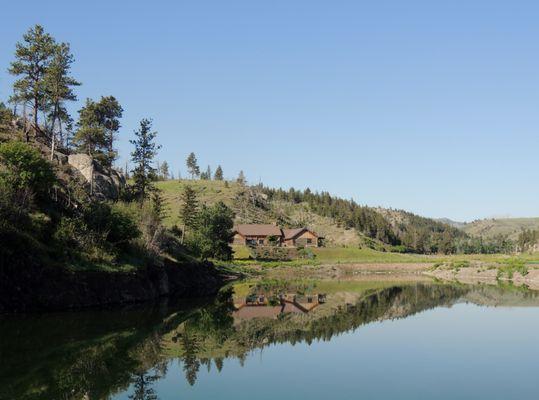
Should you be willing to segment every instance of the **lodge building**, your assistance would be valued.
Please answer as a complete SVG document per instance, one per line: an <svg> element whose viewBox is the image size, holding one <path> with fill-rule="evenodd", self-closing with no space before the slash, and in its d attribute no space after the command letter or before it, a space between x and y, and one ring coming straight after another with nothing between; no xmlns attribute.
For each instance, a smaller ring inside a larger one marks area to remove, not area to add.
<svg viewBox="0 0 539 400"><path fill-rule="evenodd" d="M240 224L233 227L234 235L233 244L237 245L260 246L304 247L318 247L321 238L314 232L306 228L282 229L275 225L271 224Z"/></svg>

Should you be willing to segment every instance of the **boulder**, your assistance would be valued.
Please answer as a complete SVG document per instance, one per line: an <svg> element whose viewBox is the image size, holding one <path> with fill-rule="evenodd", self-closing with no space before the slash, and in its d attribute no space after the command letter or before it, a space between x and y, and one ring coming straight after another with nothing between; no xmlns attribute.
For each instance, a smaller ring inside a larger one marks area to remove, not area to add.
<svg viewBox="0 0 539 400"><path fill-rule="evenodd" d="M126 181L124 175L112 168L107 168L103 166L87 154L71 154L68 158L69 165L79 172L88 184L92 195L101 200L114 200L118 199L121 190L125 187Z"/></svg>

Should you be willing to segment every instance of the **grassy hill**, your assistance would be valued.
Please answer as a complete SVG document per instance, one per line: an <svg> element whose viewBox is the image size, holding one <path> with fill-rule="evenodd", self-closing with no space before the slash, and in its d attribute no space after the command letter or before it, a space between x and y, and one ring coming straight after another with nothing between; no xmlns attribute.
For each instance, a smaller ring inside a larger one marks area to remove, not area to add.
<svg viewBox="0 0 539 400"><path fill-rule="evenodd" d="M512 240L516 240L520 232L524 229L539 230L539 218L501 218L499 219L489 219L477 220L470 223L466 223L461 229L468 234L472 236L479 236L485 238L491 238L500 235L507 235Z"/></svg>
<svg viewBox="0 0 539 400"><path fill-rule="evenodd" d="M210 205L221 200L236 213L236 223L274 223L281 220L285 226L307 226L326 238L328 245L337 246L351 246L356 247L363 246L369 243L370 247L384 247L384 245L366 237L354 229L342 226L333 219L321 216L311 211L306 204L296 204L285 201L270 201L264 193L255 187L246 187L235 182L230 182L207 180L171 180L157 182L156 186L161 190L167 206L165 224L169 226L180 224L179 211L181 202L180 197L186 184L191 185L197 192L200 203Z"/></svg>
<svg viewBox="0 0 539 400"><path fill-rule="evenodd" d="M439 252L430 250L433 243L440 244L447 237L448 242L457 238L463 238L467 236L459 230L447 224L400 210L391 210L361 206L351 201L341 199L324 192L318 193L266 188L259 186L247 186L232 182L208 180L170 180L157 182L157 186L162 192L167 208L165 224L169 226L176 224L181 225L179 214L182 194L186 185L191 185L198 194L200 203L210 205L221 200L234 211L237 223L276 223L284 227L299 227L306 226L325 238L328 247L343 247L368 248L385 251L412 249L420 253Z"/></svg>

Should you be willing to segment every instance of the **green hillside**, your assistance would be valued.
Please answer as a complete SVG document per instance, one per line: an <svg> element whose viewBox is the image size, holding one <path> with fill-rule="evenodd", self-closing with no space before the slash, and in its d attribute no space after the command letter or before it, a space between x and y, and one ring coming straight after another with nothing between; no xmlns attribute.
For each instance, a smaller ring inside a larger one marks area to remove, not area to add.
<svg viewBox="0 0 539 400"><path fill-rule="evenodd" d="M272 223L279 222L286 226L307 226L326 238L328 245L350 246L357 247L370 243L370 246L384 247L383 243L371 240L354 229L344 227L331 218L321 216L311 211L307 204L296 204L286 201L270 200L258 187L247 187L234 182L229 182L210 180L170 180L157 182L156 186L162 190L163 197L167 206L165 224L169 226L181 223L179 216L180 196L186 184L190 185L197 191L200 204L210 205L220 200L235 211L237 223Z"/></svg>
<svg viewBox="0 0 539 400"><path fill-rule="evenodd" d="M385 251L391 251L425 253L452 253L457 251L457 244L467 241L467 235L458 229L444 223L403 211L382 209L358 205L353 201L341 199L326 192L314 193L307 189L306 191L274 189L261 186L246 186L231 181L198 180L174 180L160 181L155 184L160 190L167 206L165 224L169 226L181 225L179 211L181 202L180 197L186 185L191 185L198 194L199 203L209 205L222 201L234 211L237 223L276 223L284 227L299 227L306 226L325 238L327 246L339 246L369 248Z"/></svg>
<svg viewBox="0 0 539 400"><path fill-rule="evenodd" d="M465 224L462 228L463 231L472 236L478 236L484 238L492 238L498 235L507 235L512 240L516 240L520 232L524 229L535 230L539 230L539 218L504 218L496 219L488 219L478 220Z"/></svg>

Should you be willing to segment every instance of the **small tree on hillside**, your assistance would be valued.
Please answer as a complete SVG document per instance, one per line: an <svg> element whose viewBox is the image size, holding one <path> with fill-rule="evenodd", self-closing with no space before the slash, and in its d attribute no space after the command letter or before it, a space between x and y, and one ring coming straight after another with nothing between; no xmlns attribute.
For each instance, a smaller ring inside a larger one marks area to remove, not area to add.
<svg viewBox="0 0 539 400"><path fill-rule="evenodd" d="M106 166L111 166L117 155L113 147L116 134L120 127L119 119L122 115L123 109L112 95L107 97L103 97L97 102L87 98L85 106L79 111L78 129L74 137L74 141L80 150L97 159Z"/></svg>
<svg viewBox="0 0 539 400"><path fill-rule="evenodd" d="M165 202L162 196L162 193L160 189L156 188L153 189L151 193L151 201L152 209L154 212L158 220L161 221L167 216L165 212Z"/></svg>
<svg viewBox="0 0 539 400"><path fill-rule="evenodd" d="M203 259L214 258L222 260L230 260L232 257L232 250L230 244L233 237L233 222L234 214L223 202L219 202L210 207L203 206L198 215L198 223L195 231L190 241L191 241L194 249Z"/></svg>
<svg viewBox="0 0 539 400"><path fill-rule="evenodd" d="M198 202L197 195L194 189L189 185L185 185L184 190L182 194L180 199L181 203L180 208L180 217L183 223L182 244L185 238L185 233L187 229L191 230L195 228L197 223Z"/></svg>
<svg viewBox="0 0 539 400"><path fill-rule="evenodd" d="M170 176L169 167L167 161L163 161L163 162L160 168L160 174L162 179L164 180L168 180Z"/></svg>
<svg viewBox="0 0 539 400"><path fill-rule="evenodd" d="M221 181L223 180L223 171L220 165L219 165L216 170L214 176L214 180Z"/></svg>
<svg viewBox="0 0 539 400"><path fill-rule="evenodd" d="M246 179L243 170L241 170L238 176L237 181L240 185L245 185L246 183Z"/></svg>
<svg viewBox="0 0 539 400"><path fill-rule="evenodd" d="M144 201L153 189L153 182L156 178L156 172L153 166L153 160L157 153L157 150L161 147L154 142L157 132L151 132L151 120L147 119L141 120L139 130L135 131L136 139L129 141L136 147L131 154L131 161L135 164L135 168L132 172L134 183L134 192L140 202Z"/></svg>
<svg viewBox="0 0 539 400"><path fill-rule="evenodd" d="M79 120L77 124L78 129L75 133L73 140L79 151L84 152L92 157L104 154L102 150L106 143L106 139L105 128L101 122L99 109L97 103L90 99L86 99L86 103L79 111Z"/></svg>
<svg viewBox="0 0 539 400"><path fill-rule="evenodd" d="M200 169L198 165L197 159L194 153L192 152L191 152L188 157L186 161L187 168L193 180L195 176L199 176L200 174Z"/></svg>

